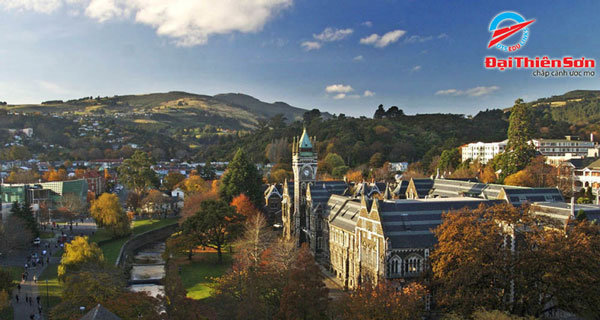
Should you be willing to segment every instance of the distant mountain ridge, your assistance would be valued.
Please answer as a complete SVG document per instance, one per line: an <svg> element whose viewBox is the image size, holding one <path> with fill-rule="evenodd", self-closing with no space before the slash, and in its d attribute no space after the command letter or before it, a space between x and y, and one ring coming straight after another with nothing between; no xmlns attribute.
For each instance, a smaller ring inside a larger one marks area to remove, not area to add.
<svg viewBox="0 0 600 320"><path fill-rule="evenodd" d="M129 119L138 124L161 124L179 127L202 127L202 125L210 125L226 129L238 130L242 129L249 130L256 128L261 120L267 120L278 114L283 114L288 122L301 120L303 115L307 110L295 107L283 102L268 103L245 94L237 93L220 94L213 96L196 94L178 91L171 92L107 97L87 97L65 101L59 100L46 101L39 104L15 105L5 105L0 107L9 111L36 112L51 114L58 114L69 113L73 114L108 115L112 114Z"/></svg>

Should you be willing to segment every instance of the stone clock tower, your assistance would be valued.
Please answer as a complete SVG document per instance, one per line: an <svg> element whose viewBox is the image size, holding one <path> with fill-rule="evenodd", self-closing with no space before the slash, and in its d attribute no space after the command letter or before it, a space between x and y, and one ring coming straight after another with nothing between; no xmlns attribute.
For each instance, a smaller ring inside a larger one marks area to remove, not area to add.
<svg viewBox="0 0 600 320"><path fill-rule="evenodd" d="M316 180L317 170L317 154L308 135L305 128L299 140L294 138L293 145L293 161L292 166L294 174L294 198L293 231L298 242L303 242L304 237L302 229L306 229L306 216L307 212L306 205L306 192L308 184L314 184Z"/></svg>

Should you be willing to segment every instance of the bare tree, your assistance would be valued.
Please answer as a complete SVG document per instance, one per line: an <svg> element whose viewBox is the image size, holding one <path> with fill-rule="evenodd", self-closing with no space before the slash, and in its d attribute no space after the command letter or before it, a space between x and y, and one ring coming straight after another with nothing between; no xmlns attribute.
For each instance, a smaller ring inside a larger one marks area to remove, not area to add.
<svg viewBox="0 0 600 320"><path fill-rule="evenodd" d="M82 215L86 210L87 203L80 197L76 194L72 193L65 193L61 198L58 204L59 208L55 211L58 215L67 220L72 224L74 219Z"/></svg>
<svg viewBox="0 0 600 320"><path fill-rule="evenodd" d="M240 265L246 267L257 266L259 263L263 252L271 246L276 238L276 236L267 223L265 217L259 213L249 218L244 225L244 233L234 246L238 251L236 258Z"/></svg>

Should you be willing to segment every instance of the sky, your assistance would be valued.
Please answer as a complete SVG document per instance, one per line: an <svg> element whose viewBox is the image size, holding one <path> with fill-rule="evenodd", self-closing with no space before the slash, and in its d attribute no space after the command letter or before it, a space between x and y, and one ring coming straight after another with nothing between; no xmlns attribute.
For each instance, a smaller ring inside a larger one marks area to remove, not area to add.
<svg viewBox="0 0 600 320"><path fill-rule="evenodd" d="M520 56L581 57L599 59L600 1L451 1L265 0L0 0L0 100L10 104L39 103L45 100L158 92L181 91L211 95L230 92L246 93L266 102L283 101L297 107L355 116L372 116L378 105L397 106L408 114L425 113L450 113L475 114L480 110L509 107L518 97L529 101L578 89L600 89L599 77L534 78L531 70L487 70L482 66L485 55L504 57L509 55L487 45L491 37L488 28L493 17L503 11L516 11L528 20L534 19L526 45L515 54Z"/></svg>

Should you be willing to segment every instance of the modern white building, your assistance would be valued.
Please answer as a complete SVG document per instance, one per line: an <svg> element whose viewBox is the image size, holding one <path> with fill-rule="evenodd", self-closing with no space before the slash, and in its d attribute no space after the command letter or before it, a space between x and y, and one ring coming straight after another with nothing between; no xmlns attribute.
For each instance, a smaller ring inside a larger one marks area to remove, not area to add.
<svg viewBox="0 0 600 320"><path fill-rule="evenodd" d="M483 142L471 143L462 147L461 149L462 153L462 162L469 160L478 160L480 163L485 164L495 157L498 154L504 152L507 144L507 140L501 142L497 142L485 143Z"/></svg>
<svg viewBox="0 0 600 320"><path fill-rule="evenodd" d="M595 146L595 142L591 141L578 140L576 137L566 136L565 139L533 139L530 141L540 153L545 156L561 156L563 157L569 154L573 157L578 156L588 156L588 151L593 150Z"/></svg>

